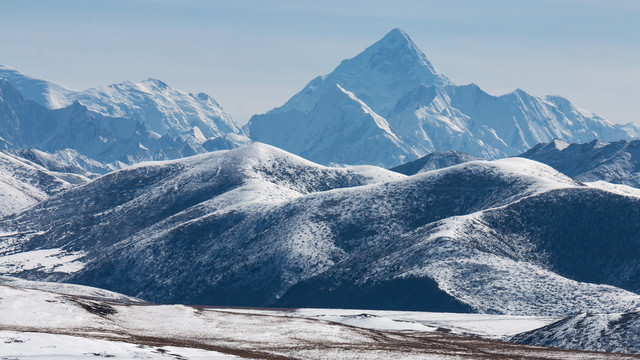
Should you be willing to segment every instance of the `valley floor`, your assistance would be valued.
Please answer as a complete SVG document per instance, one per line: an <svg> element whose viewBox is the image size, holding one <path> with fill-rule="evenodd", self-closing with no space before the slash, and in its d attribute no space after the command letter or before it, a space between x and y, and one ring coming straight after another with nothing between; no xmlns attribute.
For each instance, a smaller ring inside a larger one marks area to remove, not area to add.
<svg viewBox="0 0 640 360"><path fill-rule="evenodd" d="M632 359L640 356L573 351L520 345L494 340L545 325L557 319L492 315L325 309L256 309L137 304L119 300L81 296L65 289L65 293L0 284L0 359L84 359L88 358L133 359L440 359Z"/></svg>

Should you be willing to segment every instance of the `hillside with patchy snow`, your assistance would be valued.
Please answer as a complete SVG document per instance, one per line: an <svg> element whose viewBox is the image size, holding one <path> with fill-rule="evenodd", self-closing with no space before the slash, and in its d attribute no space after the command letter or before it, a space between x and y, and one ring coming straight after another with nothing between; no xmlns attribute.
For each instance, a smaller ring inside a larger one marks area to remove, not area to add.
<svg viewBox="0 0 640 360"><path fill-rule="evenodd" d="M551 142L538 145L524 153L521 156L545 163L566 174L584 182L591 182L600 181L631 186L636 188L640 187L640 140L627 141L623 140L609 143L595 140L588 143L576 144L556 139Z"/></svg>
<svg viewBox="0 0 640 360"><path fill-rule="evenodd" d="M466 162L478 160L482 160L481 158L461 152L455 151L446 151L444 152L434 152L417 159L390 169L391 170L406 175L414 175L418 173L441 169Z"/></svg>
<svg viewBox="0 0 640 360"><path fill-rule="evenodd" d="M22 151L16 152L0 151L0 216L7 215L34 205L48 197L75 186L88 182L91 175L79 168L70 167L58 162L52 161L46 163L42 161L42 165L33 161L29 154L41 154L41 153ZM41 160L45 160L44 155Z"/></svg>
<svg viewBox="0 0 640 360"><path fill-rule="evenodd" d="M640 344L637 339L640 334L640 315L637 311L627 313L612 313L608 314L590 313L577 314L543 327L519 334L511 338L511 341L523 344L595 351L623 353L640 353Z"/></svg>
<svg viewBox="0 0 640 360"><path fill-rule="evenodd" d="M5 233L0 263L4 272L33 279L53 279L95 286L156 302L228 305L337 307L498 313L529 315L561 315L583 311L626 311L640 306L639 285L637 269L633 267L637 252L640 200L636 195L585 186L538 162L517 158L489 161L474 161L409 177L375 167L327 168L266 145L253 144L235 150L210 153L174 161L143 163L112 173L44 201L26 211L0 219L0 227Z"/></svg>
<svg viewBox="0 0 640 360"><path fill-rule="evenodd" d="M121 296L96 289L68 285L60 292L52 283L45 291L41 283L31 284L25 281L3 282L6 278L0 278L0 357L15 359L49 359L54 358L75 359L98 358L129 359L135 358L156 359L331 359L478 359L487 358L554 359L635 359L633 355L572 351L521 345L476 336L488 332L510 332L504 329L496 329L496 324L513 329L530 329L550 321L544 318L452 314L379 312L359 313L343 310L301 309L286 311L273 309L219 308L196 306L136 304Z"/></svg>

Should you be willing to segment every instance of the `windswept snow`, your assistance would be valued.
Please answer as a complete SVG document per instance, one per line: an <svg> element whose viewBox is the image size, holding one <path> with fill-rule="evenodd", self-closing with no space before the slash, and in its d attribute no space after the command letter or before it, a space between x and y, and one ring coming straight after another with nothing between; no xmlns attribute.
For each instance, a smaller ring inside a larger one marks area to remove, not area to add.
<svg viewBox="0 0 640 360"><path fill-rule="evenodd" d="M54 272L70 274L79 271L84 267L84 263L80 259L85 255L81 252L68 252L58 248L46 249L29 251L12 254L5 254L0 257L0 273L7 274L21 273L33 270L37 270L46 273L50 273Z"/></svg>
<svg viewBox="0 0 640 360"><path fill-rule="evenodd" d="M471 359L499 357L530 359L630 359L634 357L616 354L575 352L546 348L525 346L473 337L450 334L444 329L428 325L434 318L443 324L450 315L454 323L473 323L472 315L462 318L452 314L398 313L378 313L389 318L361 327L334 322L336 314L351 315L340 310L303 309L294 312L242 309L225 309L176 305L128 305L42 291L0 285L0 338L6 346L0 346L0 356L18 359L73 358L99 357L128 358L232 359L255 358L287 359L294 358L317 359ZM411 329L368 329L396 323L401 317L412 321ZM491 328L487 320L500 321L499 317L489 318L481 315L473 326ZM519 319L534 326L535 319ZM504 318L508 323L518 319Z"/></svg>
<svg viewBox="0 0 640 360"><path fill-rule="evenodd" d="M193 360L239 360L243 358L214 351L181 347L144 345L111 340L105 340L76 336L32 332L0 331L0 358L19 360L48 360L52 359L79 360L91 358L106 358L116 360L144 359L155 360L172 360L176 359Z"/></svg>
<svg viewBox="0 0 640 360"><path fill-rule="evenodd" d="M33 281L7 276L0 276L0 285L26 289L35 289L60 294L76 296L102 300L113 302L129 304L144 303L142 300L106 290L82 285L51 282L39 281Z"/></svg>
<svg viewBox="0 0 640 360"><path fill-rule="evenodd" d="M336 322L359 327L378 330L388 330L434 332L444 332L458 334L464 334L489 338L502 339L526 331L537 329L559 320L555 317L498 315L492 314L475 314L432 312L400 311L369 310L355 309L325 309L303 308L282 310L274 309L251 309L233 308L219 310L240 313L288 316L295 316Z"/></svg>

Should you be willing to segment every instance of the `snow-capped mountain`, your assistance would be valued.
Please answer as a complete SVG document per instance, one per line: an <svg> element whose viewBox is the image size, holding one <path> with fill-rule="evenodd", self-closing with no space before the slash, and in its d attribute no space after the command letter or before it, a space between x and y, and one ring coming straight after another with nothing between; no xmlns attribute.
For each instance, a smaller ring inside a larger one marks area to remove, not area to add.
<svg viewBox="0 0 640 360"><path fill-rule="evenodd" d="M607 141L640 137L640 128L633 125L614 125L596 115L578 108L565 99L558 96L536 97L519 90L500 96L491 96L474 84L458 86L436 70L403 30L395 29L355 57L344 61L330 74L313 79L306 87L283 105L264 114L253 116L244 129L253 140L271 144L321 163L372 164L389 167L413 160L430 152L455 150L486 158L497 158L519 154L539 143L561 138L574 142L585 142L596 138ZM351 94L350 98L362 104L362 112L369 108L376 116L376 121L368 120L368 128L360 133L352 133L352 129L362 122L361 117L340 109L340 103L336 103L330 112L326 110L325 94L335 92L336 86ZM350 152L367 156L346 158L342 147L329 152L324 148L316 149L316 144L295 139L321 139L326 144L345 142L351 143ZM380 132L393 141L381 141Z"/></svg>
<svg viewBox="0 0 640 360"><path fill-rule="evenodd" d="M640 353L640 344L638 340L640 333L640 312L630 312L628 313L617 313L607 314L587 313L577 314L541 328L519 334L511 338L511 341L523 344L582 350L621 353Z"/></svg>
<svg viewBox="0 0 640 360"><path fill-rule="evenodd" d="M26 99L7 81L0 79L0 147L6 149L20 149L33 148L50 153L55 153L58 160L83 167L89 171L104 172L109 169L119 168L127 164L148 160L160 160L187 156L206 151L198 142L185 137L161 136L150 130L141 122L125 118L111 117L94 112L77 102L63 108L52 110Z"/></svg>
<svg viewBox="0 0 640 360"><path fill-rule="evenodd" d="M52 109L58 108L66 106L65 97L73 93L73 91L62 86L45 80L38 79L22 74L12 67L5 65L0 65L0 78L6 80L14 87L20 91L25 98Z"/></svg>
<svg viewBox="0 0 640 360"><path fill-rule="evenodd" d="M253 116L252 121L252 134L259 134L254 140L275 145L283 149L301 149L297 154L312 161L325 164L370 164L402 162L411 149L405 147L402 140L392 132L386 120L377 114L351 92L347 91L339 85L334 85L323 93L312 111L305 113L296 109L272 114Z"/></svg>
<svg viewBox="0 0 640 360"><path fill-rule="evenodd" d="M621 184L639 188L640 184L640 140L628 141L623 140L610 143L599 141L593 141L581 144L572 144L562 140L556 139L551 142L538 145L526 152L520 155L549 165L570 176L584 182L606 181L610 183Z"/></svg>
<svg viewBox="0 0 640 360"><path fill-rule="evenodd" d="M314 78L301 92L295 95L281 107L269 111L275 113L283 112L295 109L304 112L312 111L325 92L334 88L337 84L351 92L368 105L376 112L384 116L391 110L408 89L421 85L444 85L451 84L450 80L433 67L425 55L411 40L408 35L399 29L394 29L382 39L374 44L352 59L343 60L339 66L330 74Z"/></svg>
<svg viewBox="0 0 640 360"><path fill-rule="evenodd" d="M448 167L466 162L478 160L482 160L481 158L465 153L457 151L448 151L444 152L434 152L415 160L390 169L391 170L406 175L414 175L418 173L430 171Z"/></svg>
<svg viewBox="0 0 640 360"><path fill-rule="evenodd" d="M45 152L32 148L23 148L25 149L11 150L8 151L43 167L49 170L58 172L73 173L81 174L90 178L97 177L97 174L103 174L118 168L117 164L107 164L99 162L79 153L78 151L71 149L63 149L50 153Z"/></svg>
<svg viewBox="0 0 640 360"><path fill-rule="evenodd" d="M48 197L77 185L83 184L89 181L89 174L78 168L69 167L54 161L49 161L46 168L31 160L27 152L12 152L6 151L0 151L0 216L7 215L31 206ZM45 154L40 158L45 159Z"/></svg>
<svg viewBox="0 0 640 360"><path fill-rule="evenodd" d="M24 97L50 109L57 109L69 106L77 101L90 110L106 116L132 119L140 122L148 129L160 135L185 136L198 143L203 143L209 139L224 137L228 134L240 134L239 127L214 99L202 92L196 95L176 90L158 79L150 79L140 82L126 82L79 91L74 91L53 83L33 78L22 74L12 67L0 65L0 78L4 78L22 93Z"/></svg>
<svg viewBox="0 0 640 360"><path fill-rule="evenodd" d="M539 315L562 315L584 311L626 311L640 307L640 296L631 292L640 290L640 272L634 265L638 255L640 196L585 186L543 164L520 158L491 161L474 161L409 177L375 167L327 168L272 147L254 143L235 150L209 153L179 160L139 164L106 175L43 202L23 212L2 218L0 226L5 232L0 267L6 273L37 279L45 278L96 286L153 301L224 305L337 307L409 309Z"/></svg>

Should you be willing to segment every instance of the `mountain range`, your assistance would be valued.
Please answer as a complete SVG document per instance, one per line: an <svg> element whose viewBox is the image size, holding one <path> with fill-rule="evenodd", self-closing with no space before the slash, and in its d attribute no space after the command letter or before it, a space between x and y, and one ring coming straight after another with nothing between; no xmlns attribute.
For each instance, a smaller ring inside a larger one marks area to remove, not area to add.
<svg viewBox="0 0 640 360"><path fill-rule="evenodd" d="M0 148L11 150L33 148L58 155L59 160L82 166L88 170L102 173L134 163L147 160L160 160L187 156L206 151L203 147L214 140L201 143L188 136L177 137L167 134L162 136L150 130L143 122L127 118L106 116L93 111L76 101L70 105L59 109L51 110L25 98L7 81L0 79Z"/></svg>
<svg viewBox="0 0 640 360"><path fill-rule="evenodd" d="M556 315L588 311L631 311L640 305L640 271L636 265L640 196L585 186L543 164L521 158L469 162L438 170L407 176L374 167L326 168L267 145L253 144L236 149L165 162L144 163L107 174L0 220L0 228L4 229L3 267L22 277L63 281L100 287L155 302L172 303L261 306L377 308L498 313L528 315ZM19 259L46 256L48 265L24 264Z"/></svg>
<svg viewBox="0 0 640 360"><path fill-rule="evenodd" d="M160 80L150 78L140 82L126 82L93 88L82 91L74 91L57 84L25 75L6 65L0 65L0 77L12 84L24 97L50 109L59 109L78 102L90 110L106 116L130 119L140 121L150 130L160 135L169 134L175 136L190 135L201 142L231 133L237 134L241 132L238 126L213 98L204 93L193 94L176 90Z"/></svg>
<svg viewBox="0 0 640 360"><path fill-rule="evenodd" d="M315 78L302 90L283 105L261 115L256 115L241 129L213 98L203 93L195 95L175 89L160 80L150 79L140 82L126 82L79 91L74 91L57 84L27 76L8 66L0 66L0 79L6 79L26 100L31 100L48 109L69 109L81 105L95 117L101 117L101 127L117 128L119 132L130 134L135 131L143 138L137 142L150 151L136 149L133 138L126 152L106 155L82 152L72 140L61 138L56 148L72 149L111 168L120 168L124 165L152 159L170 159L217 150L234 148L252 141L267 143L321 164L368 164L390 168L437 151L462 151L481 158L493 159L520 154L539 143L545 143L557 138L570 142L581 143L597 139L604 141L629 140L640 137L640 128L633 124L615 125L596 115L579 108L560 96L535 97L521 90L499 96L490 95L474 84L456 85L434 67L424 54L402 30L394 29L354 58L345 60L330 74ZM80 138L94 135L81 128L74 132ZM41 150L52 151L44 144L30 144ZM105 146L88 139L89 146L100 148ZM0 132L0 137L5 138L6 133Z"/></svg>
<svg viewBox="0 0 640 360"><path fill-rule="evenodd" d="M537 145L520 156L528 158L545 163L566 174L578 180L585 182L603 181L611 183L620 184L640 188L640 140L627 141L623 140L609 143L597 140L580 144L571 144L563 140L555 139L554 141Z"/></svg>
<svg viewBox="0 0 640 360"><path fill-rule="evenodd" d="M640 140L622 140L609 143L597 140L581 144L568 142L555 138L552 142L539 144L517 156L531 159L548 165L562 173L582 182L589 183L603 187L615 188L619 191L632 193L636 188L640 188ZM406 175L412 175L422 172L434 170L462 163L482 159L466 153L456 151L432 152L415 160L389 169Z"/></svg>
<svg viewBox="0 0 640 360"><path fill-rule="evenodd" d="M86 170L102 173L141 161L173 159L220 149L234 148L249 141L237 125L215 100L203 93L195 95L177 90L158 80L150 79L139 83L127 82L76 92L50 82L29 77L8 66L0 66L0 117L3 121L0 127L0 147L7 149L35 148L51 153L59 152L61 160L65 159L72 164L83 166Z"/></svg>
<svg viewBox="0 0 640 360"><path fill-rule="evenodd" d="M510 337L511 342L597 351L640 352L633 339L637 339L640 304L640 139L640 126L615 125L556 96L535 97L521 90L500 96L489 95L476 85L457 85L439 72L403 30L395 29L355 57L343 61L332 73L316 78L280 107L254 117L241 128L210 95L186 93L154 79L116 84L78 91L27 76L8 66L0 66L0 273L40 282L0 277L0 291L56 300L55 311L80 304L74 311L114 307L104 302L123 302L119 310L144 302L192 304L171 309L201 316L206 305L254 307L384 309L551 317L546 326ZM50 282L86 285L106 290L102 291L73 285L55 285Z"/></svg>
<svg viewBox="0 0 640 360"><path fill-rule="evenodd" d="M369 164L390 167L414 160L430 152L455 150L490 159L520 154L537 144L559 138L572 142L584 142L596 139L608 141L640 137L640 129L633 124L615 125L596 115L579 108L560 96L535 97L519 89L501 96L490 95L474 84L456 85L434 68L425 55L402 30L394 29L354 58L345 60L331 73L314 79L283 105L261 115L254 116L244 128L252 140L270 144L322 164ZM345 143L349 143L349 151L345 152Z"/></svg>

